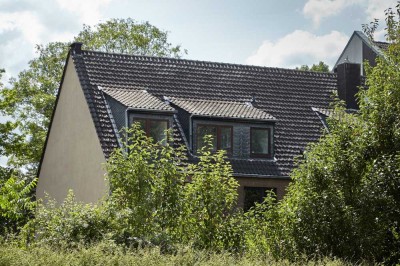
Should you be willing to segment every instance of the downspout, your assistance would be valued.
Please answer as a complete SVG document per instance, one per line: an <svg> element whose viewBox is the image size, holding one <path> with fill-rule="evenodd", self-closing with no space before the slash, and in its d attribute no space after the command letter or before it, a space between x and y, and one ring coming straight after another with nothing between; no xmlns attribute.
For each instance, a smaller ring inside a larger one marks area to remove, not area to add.
<svg viewBox="0 0 400 266"><path fill-rule="evenodd" d="M193 142L192 137L193 139L193 132L192 134L193 124L192 126L193 119L192 121L193 114L191 114L189 118L189 143L190 147L189 148L192 154L194 154L193 147Z"/></svg>
<svg viewBox="0 0 400 266"><path fill-rule="evenodd" d="M130 107L127 107L125 111L125 129L128 129L129 124L129 120L128 113L130 109ZM128 137L126 133L125 135L125 143L127 143L128 139ZM128 152L127 148L128 149L127 147L126 147L126 152Z"/></svg>

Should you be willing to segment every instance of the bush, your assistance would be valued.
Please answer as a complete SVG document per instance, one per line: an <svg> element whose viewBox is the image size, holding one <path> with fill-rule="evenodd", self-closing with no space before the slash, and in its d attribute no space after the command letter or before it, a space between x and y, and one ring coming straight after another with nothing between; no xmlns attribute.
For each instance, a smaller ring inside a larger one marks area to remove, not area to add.
<svg viewBox="0 0 400 266"><path fill-rule="evenodd" d="M32 199L32 191L36 184L36 179L30 182L24 179L20 180L16 175L16 173L12 170L0 168L0 236L7 236L8 234L17 233L21 227L25 224L32 215L35 205L35 203Z"/></svg>
<svg viewBox="0 0 400 266"><path fill-rule="evenodd" d="M194 241L195 245L201 248L215 249L219 250L224 248L231 240L227 239L229 235L223 235L229 232L226 227L231 219L230 213L237 202L237 188L239 185L232 175L232 167L225 159L225 151L219 151L212 154L212 144L210 136L206 136L205 141L206 145L201 149L198 163L189 166L189 173L192 181L186 185L183 200L185 204L184 223L184 236ZM232 237L238 237L233 235Z"/></svg>
<svg viewBox="0 0 400 266"><path fill-rule="evenodd" d="M113 216L112 210L107 204L107 202L103 202L99 205L85 204L77 202L75 199L72 191L70 191L65 201L58 206L54 200L48 199L46 204L39 204L35 214L35 218L33 219L25 226L21 236L29 242L33 242L41 245L50 246L57 248L71 248L86 247L111 237L113 232L111 220Z"/></svg>

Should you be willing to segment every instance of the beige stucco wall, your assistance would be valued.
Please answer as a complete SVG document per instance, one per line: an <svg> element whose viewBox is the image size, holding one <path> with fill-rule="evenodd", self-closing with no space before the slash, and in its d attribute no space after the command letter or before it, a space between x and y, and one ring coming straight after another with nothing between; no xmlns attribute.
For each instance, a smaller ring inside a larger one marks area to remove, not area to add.
<svg viewBox="0 0 400 266"><path fill-rule="evenodd" d="M107 193L107 183L104 179L105 172L103 168L105 160L96 132L92 118L77 76L73 62L70 57L68 64L51 128L40 172L36 194L38 198L44 198L45 193L48 193L51 198L55 198L58 202L62 202L66 196L69 189L73 189L77 200L85 202L95 202Z"/></svg>

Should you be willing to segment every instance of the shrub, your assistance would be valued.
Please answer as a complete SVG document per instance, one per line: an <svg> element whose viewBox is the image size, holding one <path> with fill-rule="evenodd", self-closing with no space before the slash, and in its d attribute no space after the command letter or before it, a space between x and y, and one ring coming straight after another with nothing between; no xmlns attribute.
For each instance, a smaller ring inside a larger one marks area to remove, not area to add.
<svg viewBox="0 0 400 266"><path fill-rule="evenodd" d="M70 191L63 203L59 204L49 198L45 204L39 204L35 214L35 218L30 221L25 227L21 235L30 242L34 242L42 245L51 246L55 248L77 248L83 246L88 246L99 242L108 237L112 237L113 232L111 220L113 216L112 209L107 204L107 202L103 202L98 205L88 204L84 204L76 201L72 191Z"/></svg>
<svg viewBox="0 0 400 266"><path fill-rule="evenodd" d="M35 206L35 203L32 199L32 191L36 184L36 179L30 182L24 179L21 180L16 176L14 171L10 170L0 169L0 236L5 236L9 233L15 233L19 231L19 228L25 224L31 216Z"/></svg>
<svg viewBox="0 0 400 266"><path fill-rule="evenodd" d="M230 213L237 202L237 191L238 183L232 176L232 167L225 159L225 151L212 152L212 140L210 136L206 136L205 141L206 145L200 150L199 162L189 166L189 170L191 181L185 186L184 199L185 204L184 231L184 235L188 238L194 241L195 245L202 248L220 249L224 247L222 239L226 237L222 232L227 232L224 227L228 225L226 222L230 219Z"/></svg>

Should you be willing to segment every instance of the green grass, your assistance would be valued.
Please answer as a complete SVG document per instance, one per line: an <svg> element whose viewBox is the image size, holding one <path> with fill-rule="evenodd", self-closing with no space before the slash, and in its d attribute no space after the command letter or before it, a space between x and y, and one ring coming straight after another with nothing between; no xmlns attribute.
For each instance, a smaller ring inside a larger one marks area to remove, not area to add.
<svg viewBox="0 0 400 266"><path fill-rule="evenodd" d="M175 254L160 254L159 249L146 249L134 251L126 251L112 244L103 243L96 246L74 250L53 250L47 247L42 247L34 246L26 248L22 248L12 244L0 244L0 266L7 265L16 265L20 266L29 265L93 265L139 265L143 266L156 265L220 265L284 265L345 265L350 265L340 260L326 258L319 260L302 260L295 263L290 263L287 261L276 261L269 257L259 257L237 256L227 253L219 253L219 254L203 251L197 251L190 249L183 249Z"/></svg>

